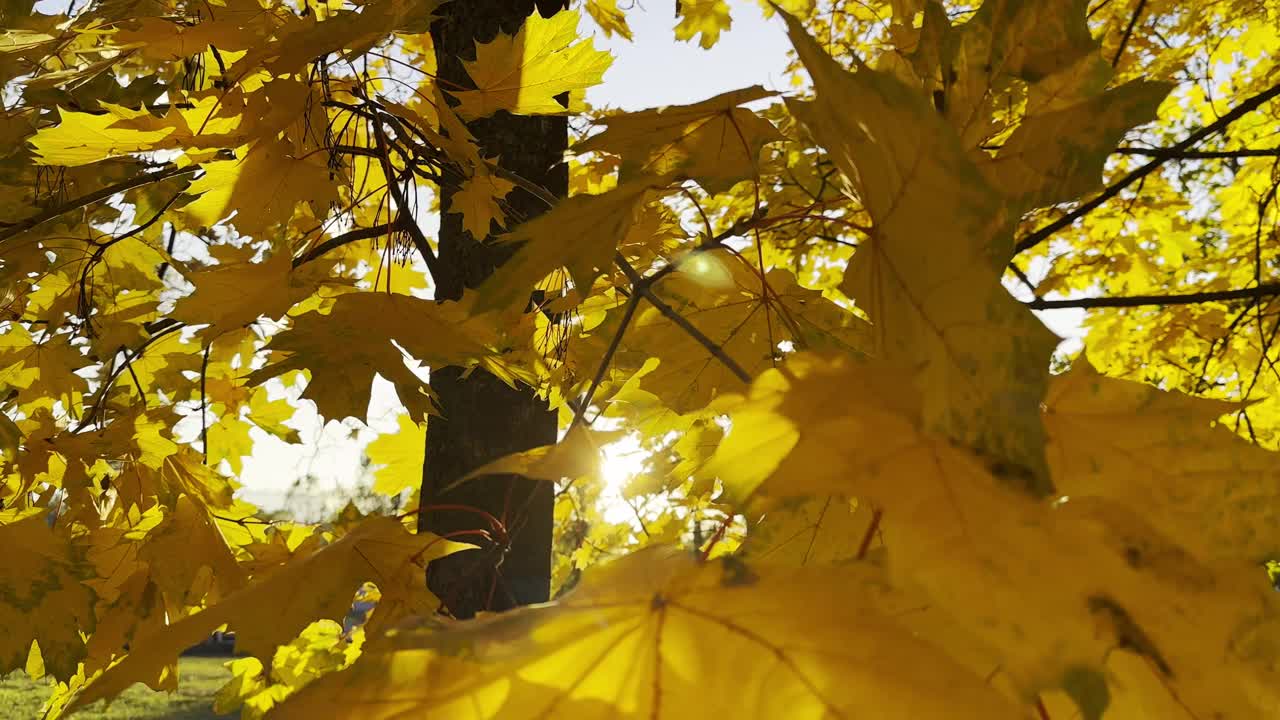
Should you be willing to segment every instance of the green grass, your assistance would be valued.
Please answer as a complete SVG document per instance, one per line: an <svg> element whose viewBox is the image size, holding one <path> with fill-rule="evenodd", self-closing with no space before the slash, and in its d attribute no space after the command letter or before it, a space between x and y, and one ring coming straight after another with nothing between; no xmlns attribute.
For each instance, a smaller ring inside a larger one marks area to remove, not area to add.
<svg viewBox="0 0 1280 720"><path fill-rule="evenodd" d="M223 665L230 657L182 657L179 662L179 688L173 693L154 692L141 684L133 686L106 708L101 704L96 704L81 711L72 717L99 720L234 720L239 713L219 716L212 712L213 695L229 677L229 673ZM21 720L39 717L39 709L49 693L45 681L32 681L24 673L18 672L0 678L0 720Z"/></svg>

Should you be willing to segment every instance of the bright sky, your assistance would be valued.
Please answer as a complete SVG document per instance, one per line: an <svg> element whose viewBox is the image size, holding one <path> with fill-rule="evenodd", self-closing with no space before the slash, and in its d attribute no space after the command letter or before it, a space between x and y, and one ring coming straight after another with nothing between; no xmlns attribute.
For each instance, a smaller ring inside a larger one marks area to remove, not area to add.
<svg viewBox="0 0 1280 720"><path fill-rule="evenodd" d="M588 91L587 100L598 107L608 106L632 110L648 107L695 102L731 90L758 84L777 91L788 87L783 71L789 46L780 18L765 19L756 0L730 0L734 24L713 49L705 51L696 44L674 40L674 0L635 0L638 6L627 14L634 42L596 32L597 47L610 50L616 57L602 84ZM323 425L309 403L303 403L292 425L298 428L305 443L292 446L255 429L255 454L245 460L240 496L268 510L282 507L287 490L296 478L309 474L317 479L305 500L320 501L338 487L354 487L362 478L360 463L363 446L377 433L396 429L394 393L388 383L375 384L368 429L356 421Z"/></svg>

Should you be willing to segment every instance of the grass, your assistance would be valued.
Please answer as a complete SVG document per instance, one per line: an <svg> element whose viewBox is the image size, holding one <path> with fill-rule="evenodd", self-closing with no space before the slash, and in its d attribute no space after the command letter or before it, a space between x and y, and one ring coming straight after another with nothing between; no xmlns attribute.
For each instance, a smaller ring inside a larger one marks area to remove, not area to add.
<svg viewBox="0 0 1280 720"><path fill-rule="evenodd" d="M210 657L188 656L179 660L179 688L172 694L153 691L141 684L133 686L105 708L100 704L89 706L72 717L97 720L234 720L239 713L219 716L214 714L211 708L215 691L231 676L223 665L230 657ZM0 678L0 717L4 720L21 720L39 717L39 709L49 693L45 681L33 681L20 671Z"/></svg>

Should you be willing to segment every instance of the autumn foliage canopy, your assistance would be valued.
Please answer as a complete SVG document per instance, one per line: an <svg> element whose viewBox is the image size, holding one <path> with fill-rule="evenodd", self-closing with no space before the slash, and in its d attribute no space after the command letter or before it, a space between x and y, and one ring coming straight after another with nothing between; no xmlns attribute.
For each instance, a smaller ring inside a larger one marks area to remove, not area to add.
<svg viewBox="0 0 1280 720"><path fill-rule="evenodd" d="M620 113L587 105L583 91L606 80L612 57L594 46L592 32L629 37L627 2L587 0L481 42L462 61L470 84L438 82L430 23L449 6L437 0L92 0L61 15L5 0L0 22L0 669L50 678L50 720L142 684L172 690L178 654L222 627L235 631L240 652L215 707L251 718L659 718L968 718L1253 720L1280 717L1280 603L1267 571L1280 556L1280 197L1280 4L1271 0L788 0L763 6L795 46L789 92L747 87L691 104ZM457 483L510 472L556 485L553 602L459 621L426 586L424 569L434 558L501 545L519 512L454 537L416 531L426 418L439 411L425 367L470 367L535 392L559 413L562 441L480 466ZM394 514L347 509L319 523L270 519L236 494L246 458L269 442L299 443L294 414L305 404L329 421L366 422L376 377L395 387L400 425L366 446L376 492L406 500ZM503 114L572 117L567 200L481 153L468 123ZM456 214L473 239L507 246L510 258L458 301L435 301L435 214ZM718 0L679 0L674 36L711 48L743 8ZM600 472L601 450L625 439L645 452L645 469L619 486ZM377 604L362 628L339 626L356 596ZM527 219L509 201L519 193L550 207ZM1084 336L1064 346L1042 317Z"/></svg>

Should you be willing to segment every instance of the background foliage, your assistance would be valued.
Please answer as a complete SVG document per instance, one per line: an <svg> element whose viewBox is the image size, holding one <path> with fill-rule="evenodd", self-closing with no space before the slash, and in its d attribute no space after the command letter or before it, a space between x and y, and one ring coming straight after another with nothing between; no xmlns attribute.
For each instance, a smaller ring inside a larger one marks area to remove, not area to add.
<svg viewBox="0 0 1280 720"><path fill-rule="evenodd" d="M578 29L584 11L607 33L628 36L626 4L592 0L479 44L464 64L473 88L435 83L430 21L441 2L92 2L53 16L15 0L0 5L0 255L1 541L0 668L52 678L47 718L144 684L173 689L179 652L222 626L236 631L244 653L216 705L252 717L681 717L693 711L747 717L1259 718L1280 715L1280 616L1264 567L1278 555L1277 226L1280 7L1269 0L788 1L774 7L795 45L794 93L745 88L690 105L619 114L588 109L581 91L602 80L611 60ZM556 602L472 621L452 621L423 583L426 562L474 545L501 548L516 514L464 538L412 532L418 501L392 502L419 483L426 415L436 411L425 367L474 366L535 389L560 413L563 441L478 468L458 482L501 471L557 483ZM367 449L381 503L352 506L316 525L267 518L234 494L257 432L297 442L290 420L301 401L331 420L366 420L374 377L392 382L405 414ZM570 198L562 201L480 153L464 122L498 113L575 115ZM431 212L458 213L472 237L511 244L513 257L458 303L431 299L437 248L423 221ZM710 48L733 21L724 0L680 0L675 36ZM622 439L646 452L646 467L607 509L599 449ZM1086 347L1063 352L1033 310L1085 309ZM355 635L337 626L357 596L378 605ZM526 223L506 199L527 192L554 207ZM439 187L457 190L449 207L435 207Z"/></svg>

